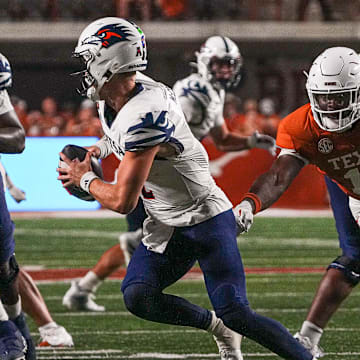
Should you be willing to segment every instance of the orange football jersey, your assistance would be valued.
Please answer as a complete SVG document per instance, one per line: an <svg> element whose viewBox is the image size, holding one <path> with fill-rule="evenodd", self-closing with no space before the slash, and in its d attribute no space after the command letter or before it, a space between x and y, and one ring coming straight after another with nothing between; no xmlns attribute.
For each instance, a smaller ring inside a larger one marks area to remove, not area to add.
<svg viewBox="0 0 360 360"><path fill-rule="evenodd" d="M326 174L340 185L346 193L360 200L360 121L354 124L351 129L342 133L331 132L323 130L318 126L314 119L311 109L310 104L306 104L285 117L280 123L277 134L277 145L282 148L289 149L293 149L312 164L316 165L320 171Z"/></svg>

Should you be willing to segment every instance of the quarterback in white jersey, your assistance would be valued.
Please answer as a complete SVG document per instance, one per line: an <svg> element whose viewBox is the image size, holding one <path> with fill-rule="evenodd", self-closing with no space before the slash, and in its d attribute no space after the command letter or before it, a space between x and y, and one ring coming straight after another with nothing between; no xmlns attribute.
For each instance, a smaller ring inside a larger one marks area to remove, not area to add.
<svg viewBox="0 0 360 360"><path fill-rule="evenodd" d="M235 43L227 37L213 36L208 38L197 54L197 72L176 83L173 89L180 103L187 122L196 138L200 140L205 136L210 135L219 149L225 151L240 151L254 147L263 148L273 154L275 142L270 136L255 133L248 138L229 131L224 120L223 113L225 91L237 85L240 79L240 71L242 60L239 50ZM149 244L147 233L144 239L143 228L147 215L144 208L143 201L139 199L136 208L126 216L129 231L120 234L119 239L120 244L116 244L105 252L94 267L82 278L73 282L63 299L63 304L70 309L76 310L105 311L104 307L94 303L93 295L103 280L124 263L128 264L133 253L142 240ZM148 201L148 213L151 205L157 203L158 198ZM145 75L137 73L137 81L144 79ZM167 171L170 179L176 179L171 171ZM168 237L168 233L164 228L161 233ZM156 105L161 97L153 99ZM189 217L191 213L186 213L182 218ZM168 218L165 207L163 213ZM178 126L174 132L179 133ZM199 206L198 211L202 211Z"/></svg>
<svg viewBox="0 0 360 360"><path fill-rule="evenodd" d="M189 226L206 220L233 207L230 202L219 187L215 183L209 172L209 166L207 153L199 141L194 138L189 127L184 119L184 115L172 90L164 85L149 78L138 72L135 79L135 89L133 97L124 105L114 118L104 101L98 101L98 110L105 136L100 146L108 146L121 161L126 152L134 152L160 145L159 151L154 158L149 174L142 190L142 197L147 211L150 216L145 223L143 241L152 251L163 252L172 234L174 226Z"/></svg>
<svg viewBox="0 0 360 360"><path fill-rule="evenodd" d="M251 338L284 358L292 360L311 360L312 356L280 323L256 314L250 307L247 299L244 270L236 239L236 224L230 203L222 192L214 183L210 175L207 155L201 145L192 134L172 92L163 85L139 78L136 72L143 70L147 67L145 36L141 29L133 23L123 19L110 17L97 20L87 26L80 37L74 54L84 60L85 70L81 72L83 84L82 93L98 101L103 127L106 137L90 149L83 161L72 161L61 153L61 159L67 163L68 168L58 168L59 177L65 187L73 184L88 192L105 207L121 213L128 213L134 209L141 193L150 219L144 227L145 236L149 238L139 245L130 261L122 287L126 307L132 314L147 320L176 325L190 326L211 332L214 336L220 351L221 359L242 360L240 345L241 334ZM193 266L197 260L203 272L208 293L215 312L211 312L180 297L164 293L164 289L178 280ZM91 170L91 155L102 157L113 151L122 160L117 170L116 183L110 184L103 181Z"/></svg>

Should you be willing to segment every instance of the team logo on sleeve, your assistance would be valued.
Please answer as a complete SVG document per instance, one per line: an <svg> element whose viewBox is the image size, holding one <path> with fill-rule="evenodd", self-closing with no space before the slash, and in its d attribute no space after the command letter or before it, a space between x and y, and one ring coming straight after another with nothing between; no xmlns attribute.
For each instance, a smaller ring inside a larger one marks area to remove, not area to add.
<svg viewBox="0 0 360 360"><path fill-rule="evenodd" d="M328 154L332 152L334 147L332 140L328 138L323 138L319 140L318 145L318 151L324 154Z"/></svg>

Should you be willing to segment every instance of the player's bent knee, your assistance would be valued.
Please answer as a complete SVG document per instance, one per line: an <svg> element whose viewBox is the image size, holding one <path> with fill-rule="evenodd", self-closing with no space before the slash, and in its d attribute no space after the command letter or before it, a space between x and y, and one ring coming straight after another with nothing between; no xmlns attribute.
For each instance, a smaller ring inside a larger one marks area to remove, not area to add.
<svg viewBox="0 0 360 360"><path fill-rule="evenodd" d="M19 267L17 263L14 255L12 255L7 262L0 264L0 290L3 289L10 287L17 277L19 272Z"/></svg>
<svg viewBox="0 0 360 360"><path fill-rule="evenodd" d="M225 313L221 311L217 312L217 316L221 318L223 322L227 327L244 335L247 335L249 328L257 322L254 319L254 312L249 305L241 304L234 304L232 307L228 308Z"/></svg>
<svg viewBox="0 0 360 360"><path fill-rule="evenodd" d="M145 284L141 284L137 283L138 284L131 284L123 290L124 300L125 305L128 310L133 314L139 317L144 318L148 312L152 302L157 292L154 288Z"/></svg>
<svg viewBox="0 0 360 360"><path fill-rule="evenodd" d="M242 294L241 290L235 285L231 283L223 283L216 287L216 289L209 294L213 307L217 313L217 309L226 309L232 306L237 304L241 304L248 305L248 302L245 294Z"/></svg>
<svg viewBox="0 0 360 360"><path fill-rule="evenodd" d="M347 281L353 286L356 286L360 281L360 261L355 259L350 258L347 256L343 255L338 257L328 266L328 269L336 269L343 272Z"/></svg>

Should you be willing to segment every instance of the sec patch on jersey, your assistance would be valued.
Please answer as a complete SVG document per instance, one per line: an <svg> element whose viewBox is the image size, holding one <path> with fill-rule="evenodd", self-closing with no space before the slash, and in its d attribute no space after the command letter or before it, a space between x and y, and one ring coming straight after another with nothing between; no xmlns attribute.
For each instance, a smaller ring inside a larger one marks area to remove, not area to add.
<svg viewBox="0 0 360 360"><path fill-rule="evenodd" d="M81 161L83 161L85 157L88 150L82 147L75 145L69 144L64 147L61 152L66 155L69 159L73 160L77 158ZM74 185L71 185L65 188L70 194L82 200L87 201L93 201L95 200L92 195L88 193L79 187ZM92 157L91 162L92 171L103 180L103 174L100 162L94 157ZM66 168L67 164L60 158L59 164L59 168Z"/></svg>

